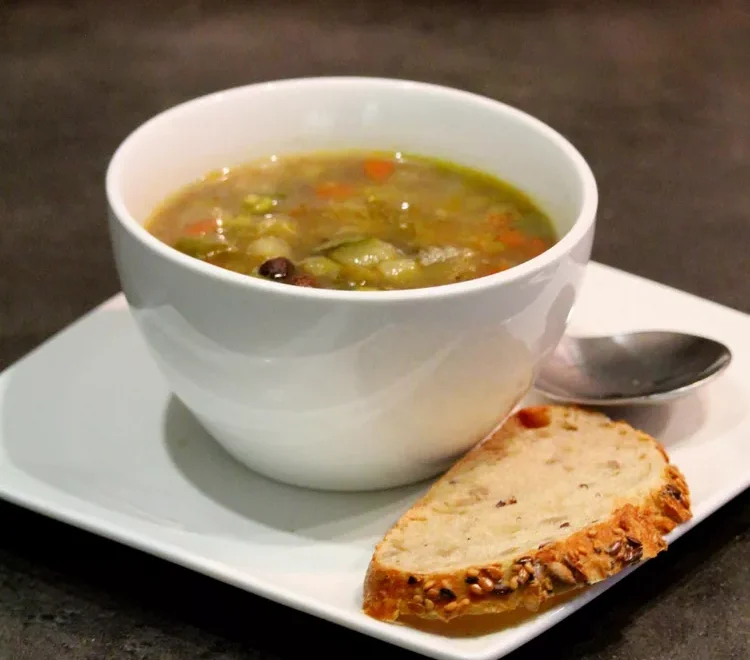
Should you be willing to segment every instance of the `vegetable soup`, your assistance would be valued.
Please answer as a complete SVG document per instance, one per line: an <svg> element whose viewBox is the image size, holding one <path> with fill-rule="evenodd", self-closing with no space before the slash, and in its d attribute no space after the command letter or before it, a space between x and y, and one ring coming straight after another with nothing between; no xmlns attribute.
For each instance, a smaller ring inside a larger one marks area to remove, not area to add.
<svg viewBox="0 0 750 660"><path fill-rule="evenodd" d="M146 228L163 242L192 257L232 271L285 284L343 290L396 290L444 285L494 274L529 260L552 246L557 240L550 219L521 192L487 174L434 159L397 153L347 151L274 158L210 173L164 202L147 221Z"/></svg>

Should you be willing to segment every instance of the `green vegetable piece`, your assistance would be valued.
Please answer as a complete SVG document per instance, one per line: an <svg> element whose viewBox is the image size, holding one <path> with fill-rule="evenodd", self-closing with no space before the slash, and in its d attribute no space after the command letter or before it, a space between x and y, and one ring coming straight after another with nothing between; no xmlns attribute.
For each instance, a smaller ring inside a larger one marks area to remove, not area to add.
<svg viewBox="0 0 750 660"><path fill-rule="evenodd" d="M220 253L226 252L231 250L231 246L225 242L218 239L214 236L181 236L175 242L173 247L179 251L189 256L200 259L206 259L214 256Z"/></svg>
<svg viewBox="0 0 750 660"><path fill-rule="evenodd" d="M235 216L228 216L223 218L221 226L225 230L246 229L250 229L256 226L258 222L258 219L246 214L240 214Z"/></svg>
<svg viewBox="0 0 750 660"><path fill-rule="evenodd" d="M329 251L340 246L361 241L367 238L366 236L359 234L352 235L335 237L317 246L313 251L315 253L320 253Z"/></svg>
<svg viewBox="0 0 750 660"><path fill-rule="evenodd" d="M312 256L304 259L299 263L299 267L307 273L317 278L324 278L334 280L338 277L343 267L334 261L324 256Z"/></svg>
<svg viewBox="0 0 750 660"><path fill-rule="evenodd" d="M257 224L261 217L246 214L236 215L237 216L225 217L222 221L222 232L230 241L244 244L258 236L257 228Z"/></svg>
<svg viewBox="0 0 750 660"><path fill-rule="evenodd" d="M264 236L253 241L248 247L247 252L250 254L260 256L266 258L282 257L291 258L292 250L287 242L275 236Z"/></svg>
<svg viewBox="0 0 750 660"><path fill-rule="evenodd" d="M359 286L369 286L379 283L380 276L379 272L373 269L353 264L348 265L343 265L340 278L347 280L352 288Z"/></svg>
<svg viewBox="0 0 750 660"><path fill-rule="evenodd" d="M248 194L244 199L242 203L242 209L255 215L263 215L271 212L275 207L277 202L273 197L254 194Z"/></svg>
<svg viewBox="0 0 750 660"><path fill-rule="evenodd" d="M376 238L368 238L357 242L345 244L331 251L329 255L332 259L343 265L353 265L367 267L375 266L382 261L386 261L396 259L401 256L398 250L391 244Z"/></svg>
<svg viewBox="0 0 750 660"><path fill-rule="evenodd" d="M421 273L421 268L413 259L407 258L398 259L379 262L376 267L389 283L402 286L407 286L415 281Z"/></svg>
<svg viewBox="0 0 750 660"><path fill-rule="evenodd" d="M292 218L281 215L274 215L269 217L264 217L257 222L256 227L258 234L262 236L276 236L280 238L293 238L297 236L298 232L298 227L296 222Z"/></svg>

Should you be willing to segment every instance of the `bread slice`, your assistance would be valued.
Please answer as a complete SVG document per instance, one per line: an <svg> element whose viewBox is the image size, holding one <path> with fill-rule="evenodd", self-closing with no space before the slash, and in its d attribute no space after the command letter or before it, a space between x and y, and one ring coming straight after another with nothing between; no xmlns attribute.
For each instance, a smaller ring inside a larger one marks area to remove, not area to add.
<svg viewBox="0 0 750 660"><path fill-rule="evenodd" d="M535 612L549 597L602 580L667 548L662 535L691 517L689 493L685 480L656 440L622 422L614 422L602 414L561 406L526 408L516 413L493 435L455 464L394 526L376 548L365 579L363 611L379 620L394 621L403 615L449 620L460 615L498 613L523 607Z"/></svg>

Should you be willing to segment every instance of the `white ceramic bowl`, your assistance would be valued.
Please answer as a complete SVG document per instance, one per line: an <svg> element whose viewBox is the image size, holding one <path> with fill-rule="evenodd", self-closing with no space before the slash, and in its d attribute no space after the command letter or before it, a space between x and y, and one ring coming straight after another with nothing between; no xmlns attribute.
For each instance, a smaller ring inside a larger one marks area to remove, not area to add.
<svg viewBox="0 0 750 660"><path fill-rule="evenodd" d="M171 390L228 452L254 470L283 482L320 489L361 490L387 488L416 481L439 473L501 422L530 387L537 363L561 338L590 253L597 206L597 189L591 170L571 144L542 122L499 102L453 89L402 80L341 77L300 79L256 84L208 95L172 108L142 125L125 140L111 160L106 179L111 235L121 283L138 325ZM210 170L270 155L339 148L393 149L438 157L490 172L526 191L552 217L562 239L544 254L498 275L440 287L392 292L347 292L301 288L246 277L194 260L161 243L141 226L161 199Z"/></svg>

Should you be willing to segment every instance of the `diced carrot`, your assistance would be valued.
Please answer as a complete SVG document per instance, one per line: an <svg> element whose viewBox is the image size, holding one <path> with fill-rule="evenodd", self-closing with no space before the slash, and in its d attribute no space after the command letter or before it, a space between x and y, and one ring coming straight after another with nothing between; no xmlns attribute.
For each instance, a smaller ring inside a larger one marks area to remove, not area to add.
<svg viewBox="0 0 750 660"><path fill-rule="evenodd" d="M364 161L364 170L366 175L371 179L377 181L382 181L391 176L395 169L395 165L392 161L377 159L369 159Z"/></svg>
<svg viewBox="0 0 750 660"><path fill-rule="evenodd" d="M184 228L183 233L188 236L199 236L205 234L215 232L217 225L216 218L208 218L206 219L191 223Z"/></svg>
<svg viewBox="0 0 750 660"><path fill-rule="evenodd" d="M316 195L321 198L342 200L352 196L354 191L352 186L344 183L334 182L328 182L319 185L316 189Z"/></svg>
<svg viewBox="0 0 750 660"><path fill-rule="evenodd" d="M497 234L497 239L506 245L506 247L514 248L521 247L527 244L528 240L523 233L515 229L509 228L501 231Z"/></svg>

